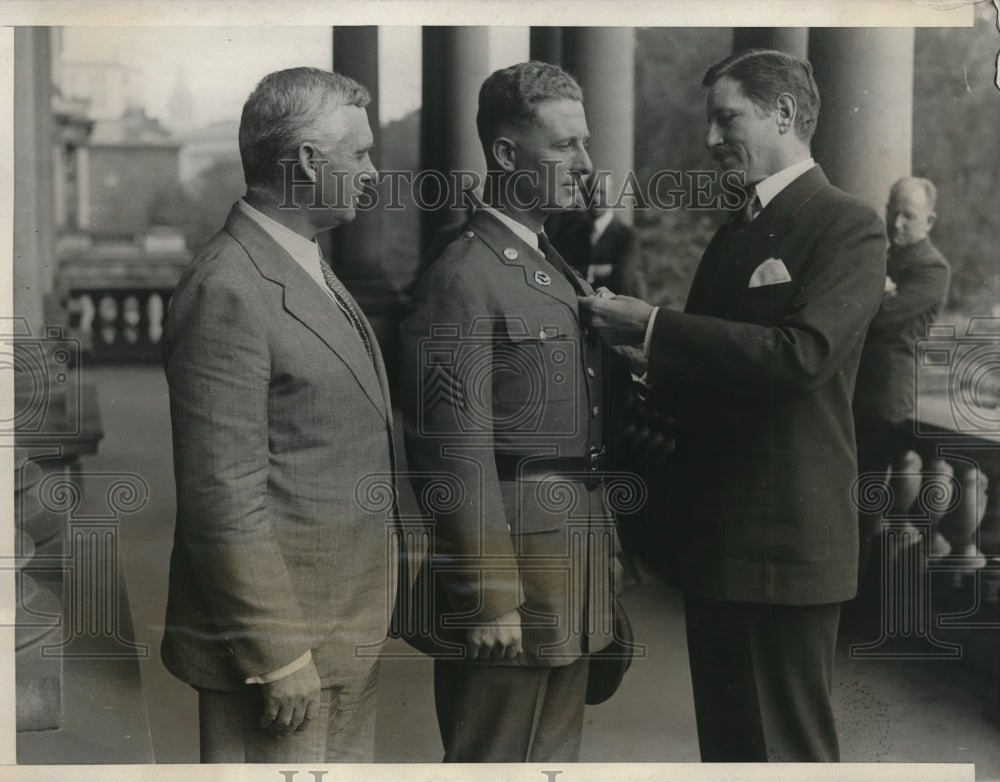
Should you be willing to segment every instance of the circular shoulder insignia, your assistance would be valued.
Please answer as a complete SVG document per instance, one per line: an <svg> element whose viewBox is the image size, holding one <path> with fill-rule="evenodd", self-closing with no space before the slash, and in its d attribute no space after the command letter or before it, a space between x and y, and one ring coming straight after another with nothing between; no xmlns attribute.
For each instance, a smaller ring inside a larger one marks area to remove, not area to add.
<svg viewBox="0 0 1000 782"><path fill-rule="evenodd" d="M546 286L550 285L551 279L549 275L543 271L536 271L534 275L535 282L541 285Z"/></svg>
<svg viewBox="0 0 1000 782"><path fill-rule="evenodd" d="M508 247L503 252L504 256L509 260L516 260L519 256L518 251L514 248Z"/></svg>
<svg viewBox="0 0 1000 782"><path fill-rule="evenodd" d="M468 239L474 238L474 232L470 230L465 232L464 235L465 238Z"/></svg>

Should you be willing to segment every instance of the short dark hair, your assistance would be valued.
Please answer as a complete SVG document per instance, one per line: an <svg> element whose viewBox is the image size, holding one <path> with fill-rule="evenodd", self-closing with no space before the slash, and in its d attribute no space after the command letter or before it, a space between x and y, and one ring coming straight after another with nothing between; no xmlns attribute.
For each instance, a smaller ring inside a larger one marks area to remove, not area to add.
<svg viewBox="0 0 1000 782"><path fill-rule="evenodd" d="M557 65L537 61L530 61L513 65L496 71L486 78L480 89L476 121L478 134L485 154L488 169L494 165L491 148L494 141L506 128L530 126L537 118L537 106L547 101L565 99L583 102L583 93L575 79Z"/></svg>
<svg viewBox="0 0 1000 782"><path fill-rule="evenodd" d="M239 147L247 189L275 187L281 183L283 173L278 164L278 160L295 158L300 144L307 139L318 121L330 109L350 105L364 107L371 101L367 88L347 76L316 68L298 67L270 73L261 80L244 103L239 131Z"/></svg>
<svg viewBox="0 0 1000 782"><path fill-rule="evenodd" d="M820 108L820 96L811 65L807 60L782 51L761 49L746 49L737 52L711 66L706 72L702 82L703 87L709 88L723 77L728 77L739 83L747 97L762 111L774 110L776 98L783 93L788 93L795 98L797 106L795 129L797 136L804 141L808 141L814 133Z"/></svg>

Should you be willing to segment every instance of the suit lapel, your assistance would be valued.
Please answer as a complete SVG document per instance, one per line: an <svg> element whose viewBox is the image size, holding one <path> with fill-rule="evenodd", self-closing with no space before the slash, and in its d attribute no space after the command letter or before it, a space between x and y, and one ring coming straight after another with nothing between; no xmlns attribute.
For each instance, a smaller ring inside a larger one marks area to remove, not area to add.
<svg viewBox="0 0 1000 782"><path fill-rule="evenodd" d="M283 248L279 245L255 222L234 205L226 222L226 229L244 248L260 274L283 288L283 304L286 311L314 333L335 353L351 372L365 394L382 415L388 418L387 396L381 378L350 323L332 300ZM357 310L368 332L373 348L377 350L377 344L363 315Z"/></svg>
<svg viewBox="0 0 1000 782"><path fill-rule="evenodd" d="M734 299L743 296L751 273L766 258L779 256L779 241L795 226L799 212L820 190L830 185L819 165L815 165L793 181L774 197L750 224L741 229L731 222L721 226L704 254L689 295L686 312L710 312L720 307L724 311L730 309Z"/></svg>
<svg viewBox="0 0 1000 782"><path fill-rule="evenodd" d="M793 227L800 211L814 195L830 184L819 165L815 165L787 185L762 211L758 217L750 226L754 227L764 217L761 227L768 238L776 240Z"/></svg>

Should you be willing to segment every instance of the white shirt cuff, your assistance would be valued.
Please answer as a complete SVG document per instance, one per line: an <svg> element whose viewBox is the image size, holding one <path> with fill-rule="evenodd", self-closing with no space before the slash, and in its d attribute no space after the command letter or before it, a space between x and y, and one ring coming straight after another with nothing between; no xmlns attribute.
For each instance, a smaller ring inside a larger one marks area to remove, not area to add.
<svg viewBox="0 0 1000 782"><path fill-rule="evenodd" d="M311 650L307 652L292 662L273 671L263 674L250 677L244 680L246 684L266 684L274 682L284 678L306 667L311 661Z"/></svg>
<svg viewBox="0 0 1000 782"><path fill-rule="evenodd" d="M659 307L655 307L652 312L649 318L646 329L643 346L643 359L648 366L649 351L654 322ZM636 374L635 372L631 372L632 379L645 389L648 389L648 372L644 372L641 376Z"/></svg>

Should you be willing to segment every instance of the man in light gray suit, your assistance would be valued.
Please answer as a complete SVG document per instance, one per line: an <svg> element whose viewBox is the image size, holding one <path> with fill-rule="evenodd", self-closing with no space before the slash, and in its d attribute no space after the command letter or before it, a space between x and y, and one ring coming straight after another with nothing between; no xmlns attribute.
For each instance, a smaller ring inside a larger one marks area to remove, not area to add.
<svg viewBox="0 0 1000 782"><path fill-rule="evenodd" d="M364 87L344 76L316 69L298 68L270 74L260 82L243 107L239 141L248 193L233 208L224 227L196 257L176 288L164 330L165 367L169 385L178 509L162 659L169 670L199 691L202 762L372 761L377 650L386 637L396 591L397 564L390 552L391 514L359 504L359 483L372 476L392 476L391 411L385 372L374 335L360 310L323 259L315 235L355 218L358 198L376 175L369 154L372 138L365 109L370 97Z"/></svg>

